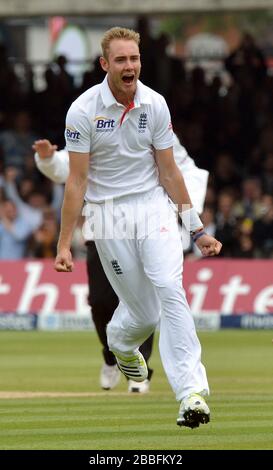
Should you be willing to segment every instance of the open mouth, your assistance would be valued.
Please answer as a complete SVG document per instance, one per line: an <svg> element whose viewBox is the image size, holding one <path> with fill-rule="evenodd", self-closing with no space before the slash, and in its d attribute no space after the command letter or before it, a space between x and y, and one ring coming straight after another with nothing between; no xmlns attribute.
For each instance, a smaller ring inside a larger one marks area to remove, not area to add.
<svg viewBox="0 0 273 470"><path fill-rule="evenodd" d="M134 75L124 75L122 78L123 82L127 84L132 84L134 80Z"/></svg>

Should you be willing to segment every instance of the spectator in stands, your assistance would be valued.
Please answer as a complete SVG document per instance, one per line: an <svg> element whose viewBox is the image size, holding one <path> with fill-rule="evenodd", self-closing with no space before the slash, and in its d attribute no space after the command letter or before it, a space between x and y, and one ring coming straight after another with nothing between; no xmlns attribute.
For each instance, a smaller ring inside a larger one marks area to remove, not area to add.
<svg viewBox="0 0 273 470"><path fill-rule="evenodd" d="M141 38L140 49L142 65L141 76L141 80L147 85L151 87L156 87L156 66L157 66L155 50L156 44L154 39L151 34L150 19L146 16L143 15L138 17L136 24L136 30L140 34Z"/></svg>
<svg viewBox="0 0 273 470"><path fill-rule="evenodd" d="M64 91L62 92L68 95L68 96L73 94L74 88L74 79L72 75L67 71L67 59L65 55L59 55L56 59L55 61L58 67L57 73L57 77L59 82L60 88Z"/></svg>
<svg viewBox="0 0 273 470"><path fill-rule="evenodd" d="M0 109L0 131L6 128L7 115L15 113L20 107L26 104L24 94L21 88L21 85L17 76L11 63L8 59L7 50L5 45L0 43Z"/></svg>
<svg viewBox="0 0 273 470"><path fill-rule="evenodd" d="M226 151L223 151L218 154L215 159L213 177L213 181L214 187L217 192L222 191L226 189L237 189L240 185L241 181L241 177L239 173L239 169L235 162L233 155Z"/></svg>
<svg viewBox="0 0 273 470"><path fill-rule="evenodd" d="M236 81L239 81L242 74L247 75L254 77L255 81L259 82L265 78L267 69L265 59L262 51L256 43L254 36L247 32L242 35L242 39L237 49L230 54L225 61L226 68L232 75Z"/></svg>
<svg viewBox="0 0 273 470"><path fill-rule="evenodd" d="M253 223L252 219L246 218L238 222L237 235L237 243L234 248L233 252L233 256L237 258L254 258L254 252L253 229Z"/></svg>
<svg viewBox="0 0 273 470"><path fill-rule="evenodd" d="M83 75L82 83L79 89L78 90L78 94L82 93L92 86L102 81L104 77L104 73L101 68L100 64L99 59L100 56L97 56L92 63L91 68L91 70L87 70Z"/></svg>
<svg viewBox="0 0 273 470"><path fill-rule="evenodd" d="M273 196L268 194L267 194L262 197L261 203L262 203L262 214L259 219L255 221L253 230L253 234L255 242L256 250L256 256L264 258L273 258Z"/></svg>
<svg viewBox="0 0 273 470"><path fill-rule="evenodd" d="M16 179L18 175L18 170L13 167L8 167L5 172L5 179L4 188L8 198L13 201L17 208L17 210L20 215L24 220L26 225L30 227L32 230L36 230L40 226L42 222L42 208L46 206L46 200L43 194L38 194L34 192L28 194L28 198L26 202L22 200L19 194L16 184Z"/></svg>
<svg viewBox="0 0 273 470"><path fill-rule="evenodd" d="M28 255L38 258L53 258L56 253L56 247L58 236L58 232L59 228L55 212L53 209L47 208L43 210L43 218L41 226L33 233L29 241L28 250Z"/></svg>
<svg viewBox="0 0 273 470"><path fill-rule="evenodd" d="M212 180L212 176L210 175L208 184L207 189L205 200L205 207L208 207L215 211L216 210L217 202L217 196L214 187L211 182Z"/></svg>
<svg viewBox="0 0 273 470"><path fill-rule="evenodd" d="M224 257L232 257L234 252L235 247L237 242L236 234L237 222L236 218L234 214L234 198L231 192L221 192L218 198L218 208L216 216L216 224L215 237L221 241L223 245L221 256Z"/></svg>
<svg viewBox="0 0 273 470"><path fill-rule="evenodd" d="M255 177L250 177L243 180L242 185L242 192L241 199L236 203L234 208L234 212L238 218L249 218L253 220L257 219L261 214L261 199L262 193L261 180Z"/></svg>
<svg viewBox="0 0 273 470"><path fill-rule="evenodd" d="M0 259L22 259L26 253L26 249L28 237L31 235L32 229L29 224L26 224L24 218L18 215L17 209L15 203L11 200L8 199L0 203Z"/></svg>
<svg viewBox="0 0 273 470"><path fill-rule="evenodd" d="M62 146L64 142L63 133L63 125L67 108L68 102L74 100L72 95L69 100L68 94L63 92L60 82L57 76L49 65L45 71L44 75L46 83L46 88L38 93L36 97L35 113L35 117L39 124L41 131L46 133L47 136L58 144Z"/></svg>
<svg viewBox="0 0 273 470"><path fill-rule="evenodd" d="M13 119L13 128L0 132L0 146L2 149L3 158L5 166L14 166L23 173L25 166L25 160L28 155L32 155L31 146L35 136L32 130L31 119L29 113L25 110L17 111Z"/></svg>

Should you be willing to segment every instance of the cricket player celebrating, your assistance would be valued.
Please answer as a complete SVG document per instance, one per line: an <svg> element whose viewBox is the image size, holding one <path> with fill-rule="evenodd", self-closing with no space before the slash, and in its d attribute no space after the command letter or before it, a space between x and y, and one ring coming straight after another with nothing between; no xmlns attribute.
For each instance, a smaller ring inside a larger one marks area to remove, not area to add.
<svg viewBox="0 0 273 470"><path fill-rule="evenodd" d="M114 290L121 301L107 327L108 348L115 354L119 369L130 379L141 382L147 379L148 372L146 363L138 347L153 332L161 314L159 348L165 372L177 399L180 403L177 424L192 427L209 422L210 412L204 398L209 392L205 369L201 362L201 348L182 286L181 268L183 253L176 215L171 202L177 205L182 218L187 224L194 240L204 256L218 255L222 243L205 233L197 212L193 207L182 176L173 158L173 134L169 110L163 97L139 81L140 70L139 35L134 31L122 28L112 28L103 35L101 65L106 74L104 81L83 93L70 107L66 120L66 142L69 153L70 171L66 184L62 213L61 228L55 265L57 271L67 272L72 270L73 264L70 248L73 231L84 200L94 208L100 222L94 227L96 246L105 272ZM120 237L124 224L120 220L126 224L126 236Z"/></svg>

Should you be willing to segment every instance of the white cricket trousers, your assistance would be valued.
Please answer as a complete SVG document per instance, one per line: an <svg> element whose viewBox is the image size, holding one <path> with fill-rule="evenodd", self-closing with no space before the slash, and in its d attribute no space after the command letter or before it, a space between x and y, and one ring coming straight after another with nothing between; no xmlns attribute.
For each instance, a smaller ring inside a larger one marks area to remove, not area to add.
<svg viewBox="0 0 273 470"><path fill-rule="evenodd" d="M205 395L209 393L209 389L205 369L201 362L201 348L196 332L194 323L182 285L182 269L183 253L176 215L165 191L160 186L150 191L137 195L132 195L121 198L113 203L114 225L120 228L112 239L96 239L96 245L105 272L113 288L121 301L107 327L107 335L109 347L112 352L125 357L131 357L155 329L160 319L159 349L165 373L178 401L193 392L201 392ZM106 228L110 234L113 229L113 219L105 208L101 207Z"/></svg>

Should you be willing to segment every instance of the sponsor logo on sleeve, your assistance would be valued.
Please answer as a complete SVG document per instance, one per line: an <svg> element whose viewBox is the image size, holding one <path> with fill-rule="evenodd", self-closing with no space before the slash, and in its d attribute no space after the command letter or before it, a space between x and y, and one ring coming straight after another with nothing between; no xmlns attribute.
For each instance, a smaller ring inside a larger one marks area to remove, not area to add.
<svg viewBox="0 0 273 470"><path fill-rule="evenodd" d="M78 143L80 140L80 132L73 128L71 128L67 127L65 131L65 136L67 141L74 143Z"/></svg>
<svg viewBox="0 0 273 470"><path fill-rule="evenodd" d="M95 124L95 128L96 132L111 132L114 130L115 126L115 120L107 117L101 116L97 116L94 120Z"/></svg>

